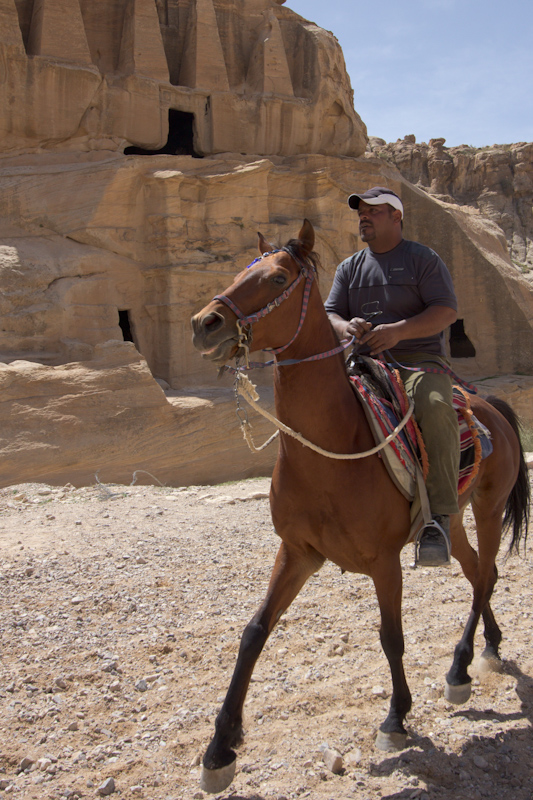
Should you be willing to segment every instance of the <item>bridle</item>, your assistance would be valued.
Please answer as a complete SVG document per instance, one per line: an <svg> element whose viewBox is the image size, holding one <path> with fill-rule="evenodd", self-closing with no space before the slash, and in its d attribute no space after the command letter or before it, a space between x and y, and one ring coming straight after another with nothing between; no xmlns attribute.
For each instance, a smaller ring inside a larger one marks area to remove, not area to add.
<svg viewBox="0 0 533 800"><path fill-rule="evenodd" d="M315 267L309 260L303 259L294 253L286 246L269 252L264 253L249 264L246 269L250 269L254 265L266 257L279 252L286 252L298 263L300 270L298 276L279 296L259 310L246 316L227 295L217 295L212 299L222 302L237 316L238 346L244 351L245 367L238 367L239 370L265 367L273 365L284 366L310 361L320 360L337 354L343 351L352 343L353 339L336 347L331 350L302 359L288 359L283 361L249 362L249 353L253 336L252 325L279 307L295 290L301 281L305 279L305 284L299 321L296 331L292 337L286 344L276 348L265 348L264 352L269 352L277 356L291 346L299 335L306 317L312 284L316 275ZM226 370L233 371L233 368L226 366Z"/></svg>

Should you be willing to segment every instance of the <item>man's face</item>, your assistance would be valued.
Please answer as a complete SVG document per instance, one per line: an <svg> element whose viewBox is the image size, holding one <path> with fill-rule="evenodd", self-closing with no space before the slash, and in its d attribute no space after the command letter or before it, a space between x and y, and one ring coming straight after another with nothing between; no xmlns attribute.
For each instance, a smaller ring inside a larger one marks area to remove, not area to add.
<svg viewBox="0 0 533 800"><path fill-rule="evenodd" d="M382 239L391 237L397 229L397 226L401 218L401 213L397 211L387 204L370 205L361 200L358 207L359 225L360 238L365 242L379 241Z"/></svg>

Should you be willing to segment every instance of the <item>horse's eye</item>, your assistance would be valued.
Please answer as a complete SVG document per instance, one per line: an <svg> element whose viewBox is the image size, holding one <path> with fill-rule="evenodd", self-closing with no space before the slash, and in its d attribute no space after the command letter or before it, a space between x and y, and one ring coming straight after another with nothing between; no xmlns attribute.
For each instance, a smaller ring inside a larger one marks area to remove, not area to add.
<svg viewBox="0 0 533 800"><path fill-rule="evenodd" d="M272 277L271 281L275 284L281 286L285 284L286 282L286 277L281 274L277 274Z"/></svg>

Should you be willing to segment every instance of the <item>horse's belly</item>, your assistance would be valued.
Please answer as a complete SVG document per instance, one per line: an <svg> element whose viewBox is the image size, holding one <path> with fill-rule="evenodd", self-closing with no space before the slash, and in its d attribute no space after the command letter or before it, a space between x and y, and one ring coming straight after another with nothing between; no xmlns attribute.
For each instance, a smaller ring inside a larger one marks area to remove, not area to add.
<svg viewBox="0 0 533 800"><path fill-rule="evenodd" d="M277 533L288 546L310 547L345 570L369 574L373 563L385 549L392 554L399 553L408 538L410 527L410 505L390 479L381 459L375 456L362 461L346 462L317 459L316 464L307 466L283 459L278 460L272 479L271 500L272 517Z"/></svg>
<svg viewBox="0 0 533 800"><path fill-rule="evenodd" d="M377 507L365 510L362 506L347 502L341 507L332 508L328 502L317 501L299 505L281 503L278 509L274 503L272 510L273 521L277 533L289 547L312 548L322 556L348 571L371 574L373 564L385 547L391 554L399 554L409 535L410 521L408 504L400 494L401 501L395 509L382 503Z"/></svg>

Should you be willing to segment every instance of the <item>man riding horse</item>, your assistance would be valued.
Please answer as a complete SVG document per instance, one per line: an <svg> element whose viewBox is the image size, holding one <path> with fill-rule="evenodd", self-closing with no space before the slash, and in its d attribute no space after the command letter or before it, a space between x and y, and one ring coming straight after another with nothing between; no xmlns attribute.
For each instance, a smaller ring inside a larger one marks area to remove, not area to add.
<svg viewBox="0 0 533 800"><path fill-rule="evenodd" d="M402 367L399 371L407 392L415 404L415 417L422 432L429 460L429 470L426 482L432 520L423 530L419 540L418 563L423 566L438 566L450 563L450 515L458 512L459 430L457 416L452 404L452 380L445 371L447 365L443 331L457 319L457 302L450 273L439 256L427 246L404 239L402 234L403 206L400 198L388 188L375 187L361 194L352 194L348 199L349 206L358 212L360 237L369 246L355 253L338 266L326 307L330 321L339 339L355 337L359 353L379 358L387 350ZM379 323L374 325L368 319L379 316Z"/></svg>
<svg viewBox="0 0 533 800"><path fill-rule="evenodd" d="M280 544L264 599L243 632L233 675L202 763L202 789L219 794L232 782L236 767L236 747L242 742L244 706L254 667L271 632L306 582L328 559L344 571L367 575L374 582L381 620L379 636L389 665L392 685L388 715L380 725L375 746L386 752L405 748L408 735L404 722L413 704L403 665L404 639L402 628L402 572L400 554L408 539L410 526L409 502L393 481L376 452L370 426L352 388L337 338L326 312L317 285L313 226L306 219L297 236L281 248L270 245L260 233L258 243L261 256L235 277L232 283L193 317L193 343L203 356L219 367L247 352L266 350L274 356L275 421L280 430L278 454L272 477L270 500L273 522ZM503 400L472 397L472 414L491 432L492 456L481 461L477 475L460 497L460 512L452 518L451 535L454 555L473 588L472 606L445 681L445 697L450 703L465 704L472 690L468 668L473 659L475 633L482 617L486 646L480 658L488 668L501 669L500 646L502 634L489 604L497 577L495 562L503 529L512 528L511 552L526 541L530 499L528 471L520 441L517 416ZM360 195L350 202L359 204L363 237L375 248L367 250L374 263L378 293L387 299L389 284L402 312L395 315L384 306L383 324L372 330L364 319L366 306L352 312L347 298L332 312L340 337L349 327L373 353L391 348L409 354L406 344L415 344L414 354L423 353L423 359L441 359L442 345L436 353L432 343L455 316L455 300L449 277L432 251L384 232L401 230L402 208L398 197L381 188L361 201ZM475 519L478 553L470 543L461 516L470 502ZM451 424L436 455L442 461L445 448L450 459L459 447L451 446ZM450 499L440 490L441 505L433 508L444 516L455 508L450 485ZM446 404L436 399L447 392L437 389L429 392L428 406ZM431 290L434 273L441 273L445 291ZM410 389L417 398L424 374L415 377ZM377 299L369 287L367 299L374 314ZM415 299L410 298L416 274L419 287ZM375 216L366 208L378 197ZM405 256L386 262L392 250ZM346 282L341 265L336 284ZM242 374L242 366L236 364L236 381Z"/></svg>

